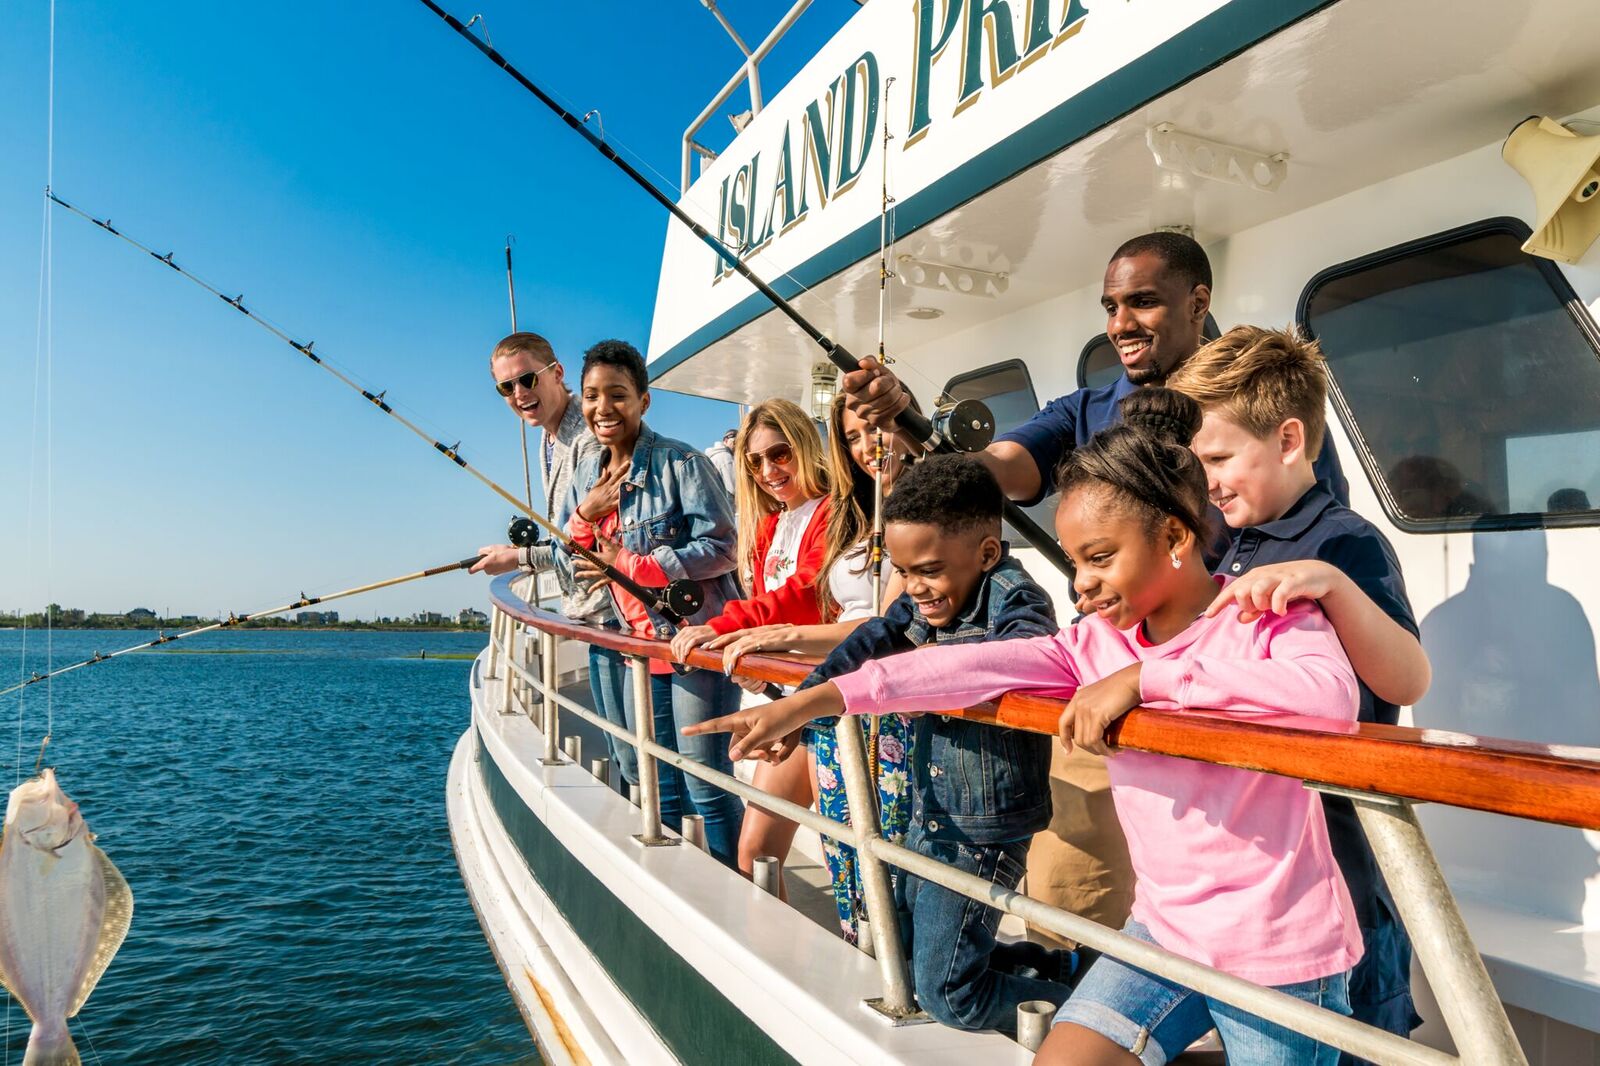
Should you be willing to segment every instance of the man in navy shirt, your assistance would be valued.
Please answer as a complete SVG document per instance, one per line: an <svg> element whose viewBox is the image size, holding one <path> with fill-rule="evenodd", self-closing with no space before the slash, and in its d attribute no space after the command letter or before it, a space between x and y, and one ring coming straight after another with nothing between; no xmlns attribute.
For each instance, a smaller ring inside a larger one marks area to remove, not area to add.
<svg viewBox="0 0 1600 1066"><path fill-rule="evenodd" d="M1193 238L1170 232L1153 232L1128 240L1112 255L1104 279L1101 301L1107 315L1106 333L1116 349L1125 373L1113 383L1094 389L1081 389L1051 401L1027 423L1001 435L978 457L992 470L1009 498L1025 505L1037 503L1052 492L1055 470L1069 451L1087 442L1096 432L1120 421L1119 401L1140 385L1159 384L1205 342L1203 331L1211 303L1212 273L1207 254ZM845 375L840 385L849 405L869 422L887 428L910 398L894 374L869 357L861 361L862 369ZM1340 502L1348 502L1348 488L1332 447L1323 449L1315 470Z"/></svg>

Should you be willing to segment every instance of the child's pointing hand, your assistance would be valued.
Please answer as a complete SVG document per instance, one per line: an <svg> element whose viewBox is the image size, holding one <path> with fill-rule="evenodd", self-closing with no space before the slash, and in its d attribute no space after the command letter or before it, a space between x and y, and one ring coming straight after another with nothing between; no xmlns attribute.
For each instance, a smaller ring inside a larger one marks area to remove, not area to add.
<svg viewBox="0 0 1600 1066"><path fill-rule="evenodd" d="M1281 615L1287 612L1289 604L1297 600L1321 600L1337 593L1348 578L1332 565L1314 559L1267 565L1251 570L1225 587L1206 610L1206 617L1214 617L1231 602L1239 606L1238 622L1250 624L1266 613Z"/></svg>
<svg viewBox="0 0 1600 1066"><path fill-rule="evenodd" d="M732 734L729 755L734 761L751 758L766 760L766 756L808 721L842 713L844 709L842 696L837 687L830 682L777 701L684 727L682 733L689 736L722 733Z"/></svg>

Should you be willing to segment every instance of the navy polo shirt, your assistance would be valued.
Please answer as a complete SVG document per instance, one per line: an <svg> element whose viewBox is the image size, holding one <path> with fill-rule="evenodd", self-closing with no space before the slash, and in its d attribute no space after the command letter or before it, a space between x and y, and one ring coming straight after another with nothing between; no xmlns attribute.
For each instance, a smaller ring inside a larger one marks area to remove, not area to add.
<svg viewBox="0 0 1600 1066"><path fill-rule="evenodd" d="M1086 443L1099 431L1121 421L1120 401L1137 388L1124 374L1111 384L1091 389L1081 389L1051 401L1026 423L995 438L1022 445L1033 459L1040 474L1041 486L1039 493L1029 500L1019 501L1024 507L1037 504L1053 491L1056 470L1069 451ZM1313 467L1318 479L1327 485L1337 500L1348 505L1349 489L1333 447L1325 444Z"/></svg>
<svg viewBox="0 0 1600 1066"><path fill-rule="evenodd" d="M1341 570L1390 617L1415 637L1420 634L1394 550L1382 533L1364 518L1335 500L1322 483L1315 484L1278 520L1237 531L1232 547L1216 572L1233 579L1260 565L1305 560L1321 560ZM1352 804L1342 797L1322 796L1331 848L1343 873L1362 929L1371 930L1392 919L1394 911ZM1359 721L1394 725L1398 720L1398 706L1378 700L1365 683L1360 684ZM1380 895L1389 911L1385 914L1377 907Z"/></svg>

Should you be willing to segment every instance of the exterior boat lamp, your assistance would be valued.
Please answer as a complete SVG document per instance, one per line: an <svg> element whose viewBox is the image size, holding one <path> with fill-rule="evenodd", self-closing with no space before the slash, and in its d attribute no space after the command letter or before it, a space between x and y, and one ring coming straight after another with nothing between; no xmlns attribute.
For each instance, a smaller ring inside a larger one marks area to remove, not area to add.
<svg viewBox="0 0 1600 1066"><path fill-rule="evenodd" d="M811 369L810 411L813 419L819 422L825 422L829 419L832 405L837 394L838 370L830 361L818 361Z"/></svg>
<svg viewBox="0 0 1600 1066"><path fill-rule="evenodd" d="M1600 136L1581 136L1548 117L1531 116L1511 131L1502 148L1502 158L1522 175L1535 194L1536 218L1533 234L1522 247L1523 252L1569 263L1577 263L1600 235Z"/></svg>

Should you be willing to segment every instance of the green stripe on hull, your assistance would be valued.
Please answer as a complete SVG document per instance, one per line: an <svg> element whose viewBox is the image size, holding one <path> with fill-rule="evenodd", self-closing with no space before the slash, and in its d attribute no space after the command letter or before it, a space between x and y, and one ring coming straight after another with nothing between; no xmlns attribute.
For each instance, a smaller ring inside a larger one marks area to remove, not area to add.
<svg viewBox="0 0 1600 1066"><path fill-rule="evenodd" d="M475 737L477 763L496 815L537 882L578 937L680 1061L687 1064L720 1062L782 1066L796 1062L643 922L557 840L540 819L535 816L484 749L481 738Z"/></svg>

